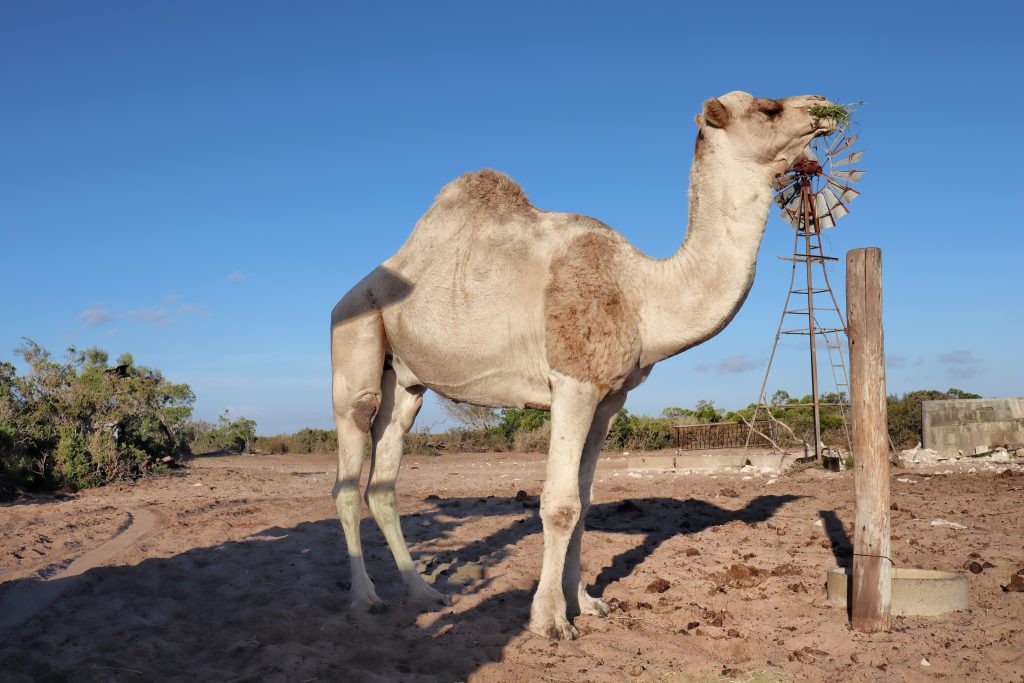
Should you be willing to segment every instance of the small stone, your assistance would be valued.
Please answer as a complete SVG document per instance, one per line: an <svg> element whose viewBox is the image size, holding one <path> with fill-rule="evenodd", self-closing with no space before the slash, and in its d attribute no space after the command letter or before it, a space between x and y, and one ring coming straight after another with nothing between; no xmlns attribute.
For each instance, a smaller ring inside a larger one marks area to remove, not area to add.
<svg viewBox="0 0 1024 683"><path fill-rule="evenodd" d="M685 552L686 556L691 557L695 556L699 556L700 554L699 550L694 547L688 547Z"/></svg>
<svg viewBox="0 0 1024 683"><path fill-rule="evenodd" d="M740 633L737 629L731 628L732 629L728 629L727 634L730 638L738 638L740 637Z"/></svg>
<svg viewBox="0 0 1024 683"><path fill-rule="evenodd" d="M979 574L983 572L983 568L981 564L975 561L971 561L973 562L968 563L966 567L971 573L975 574Z"/></svg>
<svg viewBox="0 0 1024 683"><path fill-rule="evenodd" d="M657 578L648 585L645 590L646 593L663 593L669 590L670 584L668 581L662 578Z"/></svg>
<svg viewBox="0 0 1024 683"><path fill-rule="evenodd" d="M461 585L465 585L485 578L485 568L480 563L469 562L457 568L455 572L449 577L449 582Z"/></svg>
<svg viewBox="0 0 1024 683"><path fill-rule="evenodd" d="M720 490L720 495L727 497L733 497L731 498L739 497L739 493L733 489L729 488L724 488Z"/></svg>
<svg viewBox="0 0 1024 683"><path fill-rule="evenodd" d="M930 663L926 658L922 658L920 665L925 667L929 667Z"/></svg>
<svg viewBox="0 0 1024 683"><path fill-rule="evenodd" d="M694 621L693 622L689 622L687 626L687 630L692 630L697 628L700 626L700 622Z"/></svg>

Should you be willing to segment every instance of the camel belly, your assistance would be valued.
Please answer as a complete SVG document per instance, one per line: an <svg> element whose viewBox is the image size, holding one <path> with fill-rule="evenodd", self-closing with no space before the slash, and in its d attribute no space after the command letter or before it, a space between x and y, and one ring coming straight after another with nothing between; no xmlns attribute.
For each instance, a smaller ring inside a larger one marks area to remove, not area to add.
<svg viewBox="0 0 1024 683"><path fill-rule="evenodd" d="M429 306L419 307L414 299L382 311L385 329L392 356L392 363L401 384L408 386L419 384L453 400L494 407L550 406L549 369L546 364L541 324L495 309L463 308L457 316L447 314L452 308Z"/></svg>

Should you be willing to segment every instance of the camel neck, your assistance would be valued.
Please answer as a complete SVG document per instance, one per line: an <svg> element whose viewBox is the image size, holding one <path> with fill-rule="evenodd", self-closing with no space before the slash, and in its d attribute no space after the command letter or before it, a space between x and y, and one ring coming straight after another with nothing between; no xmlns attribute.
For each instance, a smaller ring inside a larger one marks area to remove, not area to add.
<svg viewBox="0 0 1024 683"><path fill-rule="evenodd" d="M689 223L684 243L669 259L649 261L642 307L641 323L644 365L675 355L716 335L732 320L746 297L753 282L757 256L764 232L771 200L770 180L765 169L754 163L738 161L707 146L698 149L690 179L689 202Z"/></svg>

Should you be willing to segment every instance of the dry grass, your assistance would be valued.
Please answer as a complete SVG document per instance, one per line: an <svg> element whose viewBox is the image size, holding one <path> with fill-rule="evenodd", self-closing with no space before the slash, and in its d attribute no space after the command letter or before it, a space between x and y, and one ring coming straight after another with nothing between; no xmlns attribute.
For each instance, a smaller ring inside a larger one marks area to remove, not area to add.
<svg viewBox="0 0 1024 683"><path fill-rule="evenodd" d="M835 120L838 128L847 129L854 123L854 117L857 112L857 107L863 104L863 101L858 102L841 104L830 104L811 107L808 111L813 118L820 119L826 118Z"/></svg>

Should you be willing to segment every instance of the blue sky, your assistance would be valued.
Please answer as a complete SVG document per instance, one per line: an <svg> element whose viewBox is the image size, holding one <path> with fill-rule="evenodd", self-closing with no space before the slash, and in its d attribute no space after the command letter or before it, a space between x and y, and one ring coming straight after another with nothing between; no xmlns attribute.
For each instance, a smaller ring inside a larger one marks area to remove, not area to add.
<svg viewBox="0 0 1024 683"><path fill-rule="evenodd" d="M55 351L95 345L162 369L171 380L189 382L197 394L197 416L210 420L225 408L258 420L260 434L331 425L327 318L336 299L399 246L442 185L466 171L491 166L516 177L537 207L589 214L613 226L651 256L669 256L684 239L687 183L695 132L693 120L703 100L738 88L768 98L817 92L839 101L865 100L860 116L864 195L828 239L831 254L866 245L883 248L889 392L955 386L994 396L1023 394L1021 285L1022 233L1021 39L1024 11L1019 3L545 3L306 3L225 2L6 2L0 10L0 219L4 277L0 359L9 360L24 335ZM788 284L791 232L774 214L760 255L758 276L746 304L722 335L659 366L626 406L649 415L707 398L728 407L754 402ZM770 387L807 391L805 346L795 341L781 349ZM429 400L419 424L440 424L442 412Z"/></svg>

